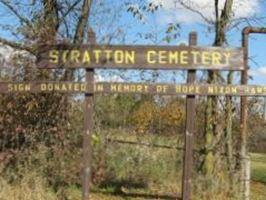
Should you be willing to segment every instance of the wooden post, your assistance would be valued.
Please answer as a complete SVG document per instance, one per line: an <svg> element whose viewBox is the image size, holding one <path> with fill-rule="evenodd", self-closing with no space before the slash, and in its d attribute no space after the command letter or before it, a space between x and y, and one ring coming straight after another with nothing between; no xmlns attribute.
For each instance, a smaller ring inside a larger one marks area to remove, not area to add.
<svg viewBox="0 0 266 200"><path fill-rule="evenodd" d="M240 124L241 134L241 147L240 151L241 161L241 190L243 198L242 199L248 200L249 198L245 195L248 188L246 180L246 169L247 143L247 120L248 114L247 109L248 111L247 97L241 97L241 120ZM244 51L244 65L245 69L246 70L242 71L241 78L241 84L243 85L247 85L248 83L248 40L249 34L250 29L244 29L242 33L242 44Z"/></svg>
<svg viewBox="0 0 266 200"><path fill-rule="evenodd" d="M248 109L248 102L247 97L241 97L241 176L242 182L241 186L243 197L244 200L249 200L251 196L246 196L250 194L249 190L250 190L249 182L246 181L247 177L246 169L248 168L247 165L246 159L248 159L247 152L247 129ZM244 50L244 65L245 69L246 70L242 71L241 78L241 84L243 85L247 85L248 83L248 71L249 67L248 64L249 44L249 34L253 33L258 34L266 34L266 28L248 27L247 27L243 29L242 34L242 46Z"/></svg>
<svg viewBox="0 0 266 200"><path fill-rule="evenodd" d="M250 198L250 186L251 170L251 161L249 156L246 156L245 161L245 185L244 198L245 200L249 200Z"/></svg>
<svg viewBox="0 0 266 200"><path fill-rule="evenodd" d="M90 198L90 189L91 169L92 155L91 138L93 130L93 123L94 125L93 118L93 93L85 93L85 102L84 117L84 125L83 146L83 172L82 193L82 200L89 200ZM86 82L89 86L94 84L94 69L86 69ZM96 43L96 39L95 34L91 29L88 34L89 42L90 44L94 44Z"/></svg>
<svg viewBox="0 0 266 200"><path fill-rule="evenodd" d="M189 95L187 96L186 109L186 122L185 143L185 148L183 166L183 171L182 192L182 199L185 200L190 200L191 198L191 177L192 173L193 155L193 137L195 130L195 96L193 95ZM195 32L191 32L189 36L189 46L193 46L197 45L197 33ZM196 77L196 71L194 70L189 70L188 72L187 83L192 83L195 81Z"/></svg>

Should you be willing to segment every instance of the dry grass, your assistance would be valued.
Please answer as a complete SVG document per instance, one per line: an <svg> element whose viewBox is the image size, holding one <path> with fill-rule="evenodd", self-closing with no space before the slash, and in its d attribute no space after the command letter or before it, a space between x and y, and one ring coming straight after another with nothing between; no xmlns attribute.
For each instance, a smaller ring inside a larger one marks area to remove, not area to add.
<svg viewBox="0 0 266 200"><path fill-rule="evenodd" d="M43 177L39 173L32 171L26 171L23 174L23 178L15 183L11 183L7 182L4 178L0 178L0 200L68 200L81 200L81 189L74 187L65 188L63 193L64 198L60 198L61 194L57 194L49 188L47 183ZM164 185L164 181L157 183L149 183L149 188L120 188L123 193L114 195L117 188L103 188L99 190L93 192L91 198L93 200L109 200L138 199L153 199L151 197L147 197L147 195L157 194L161 194L161 196L166 193L170 194L174 194L178 188L180 191L180 183L172 184L177 181L174 179ZM266 172L266 156L262 154L252 154L252 179L254 180L251 184L251 200L265 200L266 192L265 176ZM216 199L225 199L221 196L216 196ZM198 199L199 195L192 195ZM159 157L162 157L161 153ZM220 194L223 195L223 192Z"/></svg>
<svg viewBox="0 0 266 200"><path fill-rule="evenodd" d="M5 180L2 177L0 180L0 200L55 200L57 199L55 194L47 189L46 184L41 177L38 177L38 175L34 173L29 173L18 183L14 184L10 184Z"/></svg>

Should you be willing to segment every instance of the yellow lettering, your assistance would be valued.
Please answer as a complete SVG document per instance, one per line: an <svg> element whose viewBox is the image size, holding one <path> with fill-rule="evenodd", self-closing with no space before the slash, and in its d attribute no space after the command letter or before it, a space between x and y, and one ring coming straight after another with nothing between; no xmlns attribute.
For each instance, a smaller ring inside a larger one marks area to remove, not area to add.
<svg viewBox="0 0 266 200"><path fill-rule="evenodd" d="M101 50L94 50L93 53L94 51L95 61L98 65L100 62L100 58Z"/></svg>
<svg viewBox="0 0 266 200"><path fill-rule="evenodd" d="M106 59L108 63L109 62L112 60L112 55L111 57L112 53L112 50L106 50L104 51L106 55Z"/></svg>
<svg viewBox="0 0 266 200"><path fill-rule="evenodd" d="M182 86L178 85L176 87L176 93L179 93L177 94L181 93L181 87Z"/></svg>
<svg viewBox="0 0 266 200"><path fill-rule="evenodd" d="M198 59L200 55L200 52L196 51L191 51L192 57L193 59L193 63L191 64L197 64L198 63Z"/></svg>
<svg viewBox="0 0 266 200"><path fill-rule="evenodd" d="M210 59L211 61L210 56L209 52L204 51L206 52L202 52L202 64L205 65L209 65L210 63Z"/></svg>
<svg viewBox="0 0 266 200"><path fill-rule="evenodd" d="M93 89L97 92L100 91L98 92L104 91L104 88L102 84L98 84L94 86L95 88Z"/></svg>
<svg viewBox="0 0 266 200"><path fill-rule="evenodd" d="M185 64L183 65L188 64L188 51L181 51L180 54L180 64Z"/></svg>
<svg viewBox="0 0 266 200"><path fill-rule="evenodd" d="M62 55L62 59L63 63L66 63L67 61L67 57L69 54L69 50L64 50L66 51L63 51Z"/></svg>
<svg viewBox="0 0 266 200"><path fill-rule="evenodd" d="M225 60L225 64L227 64L228 65L230 60L231 54L230 52L226 52L225 54L224 52Z"/></svg>
<svg viewBox="0 0 266 200"><path fill-rule="evenodd" d="M208 94L213 94L214 92L214 87L212 86L208 86Z"/></svg>
<svg viewBox="0 0 266 200"><path fill-rule="evenodd" d="M144 92L148 92L148 85L144 85Z"/></svg>
<svg viewBox="0 0 266 200"><path fill-rule="evenodd" d="M46 84L41 84L41 91L45 91L46 89Z"/></svg>
<svg viewBox="0 0 266 200"><path fill-rule="evenodd" d="M130 51L132 52L126 51L125 54L125 63L128 64L134 64L135 62L135 51Z"/></svg>
<svg viewBox="0 0 266 200"><path fill-rule="evenodd" d="M90 63L91 61L90 55L88 51L85 51L83 57L83 61L81 62L86 63Z"/></svg>
<svg viewBox="0 0 266 200"><path fill-rule="evenodd" d="M156 87L156 91L159 93L166 93L166 92L168 88L168 86L166 85L157 85Z"/></svg>
<svg viewBox="0 0 266 200"><path fill-rule="evenodd" d="M183 93L187 94L188 92L188 87L187 86L183 86L182 89L182 93Z"/></svg>
<svg viewBox="0 0 266 200"><path fill-rule="evenodd" d="M143 90L143 89L142 85L137 85L137 92L142 92Z"/></svg>
<svg viewBox="0 0 266 200"><path fill-rule="evenodd" d="M156 52L154 51L148 51L147 54L147 63L151 64L155 64L156 62L157 61L153 58L156 56Z"/></svg>
<svg viewBox="0 0 266 200"><path fill-rule="evenodd" d="M75 84L74 85L73 90L76 91L80 91L81 86L82 85L77 83ZM72 85L71 86L72 88Z"/></svg>
<svg viewBox="0 0 266 200"><path fill-rule="evenodd" d="M172 64L177 64L178 62L178 52L176 51L172 52L174 51L170 51L169 53L169 57L168 60L169 58L169 63Z"/></svg>
<svg viewBox="0 0 266 200"><path fill-rule="evenodd" d="M123 51L119 50L118 50L116 51L115 52L115 63L118 64L122 64L124 60L124 55Z"/></svg>
<svg viewBox="0 0 266 200"><path fill-rule="evenodd" d="M21 83L19 84L8 84L8 87L7 85L8 92L24 92L32 90L31 89L31 85L29 84L25 84Z"/></svg>
<svg viewBox="0 0 266 200"><path fill-rule="evenodd" d="M81 86L80 90L84 92L87 91L87 85L85 84L81 84L80 88Z"/></svg>
<svg viewBox="0 0 266 200"><path fill-rule="evenodd" d="M218 52L213 52L212 55L212 64L215 65L220 65L221 63L222 57L220 53Z"/></svg>
<svg viewBox="0 0 266 200"><path fill-rule="evenodd" d="M199 86L196 86L195 91L195 93L199 94L200 93L199 88Z"/></svg>
<svg viewBox="0 0 266 200"><path fill-rule="evenodd" d="M195 92L195 87L193 86L189 86L189 90L188 88L189 93L191 93Z"/></svg>
<svg viewBox="0 0 266 200"><path fill-rule="evenodd" d="M117 85L113 84L111 84L111 88L109 89L113 92L116 92L117 90Z"/></svg>
<svg viewBox="0 0 266 200"><path fill-rule="evenodd" d="M31 89L31 88L30 84L26 84L25 87L25 91L30 91Z"/></svg>
<svg viewBox="0 0 266 200"><path fill-rule="evenodd" d="M159 64L166 64L167 63L166 59L167 59L166 53L168 52L166 51L159 51Z"/></svg>
<svg viewBox="0 0 266 200"><path fill-rule="evenodd" d="M60 90L67 91L67 88L65 84L62 84L61 88L62 89Z"/></svg>
<svg viewBox="0 0 266 200"><path fill-rule="evenodd" d="M48 91L53 91L53 84L49 84L47 85Z"/></svg>
<svg viewBox="0 0 266 200"><path fill-rule="evenodd" d="M229 94L231 90L230 86L227 86L225 89L225 93L228 94Z"/></svg>
<svg viewBox="0 0 266 200"><path fill-rule="evenodd" d="M59 62L59 52L56 50L53 50L49 51L49 62L51 63L58 64Z"/></svg>
<svg viewBox="0 0 266 200"><path fill-rule="evenodd" d="M13 90L13 84L8 84L8 92L12 92Z"/></svg>
<svg viewBox="0 0 266 200"><path fill-rule="evenodd" d="M80 53L80 51L78 50L72 50L71 53L71 62L79 63Z"/></svg>
<svg viewBox="0 0 266 200"><path fill-rule="evenodd" d="M232 87L232 91L230 91L234 94L235 94L239 93L237 91L237 87Z"/></svg>

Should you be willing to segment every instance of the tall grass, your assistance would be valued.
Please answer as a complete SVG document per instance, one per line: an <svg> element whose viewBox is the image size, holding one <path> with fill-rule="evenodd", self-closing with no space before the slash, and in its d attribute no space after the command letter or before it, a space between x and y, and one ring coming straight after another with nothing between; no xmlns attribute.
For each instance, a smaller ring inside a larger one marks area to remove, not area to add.
<svg viewBox="0 0 266 200"><path fill-rule="evenodd" d="M3 200L58 200L54 192L48 189L47 184L44 179L34 172L27 172L21 180L15 183L10 183L6 180L4 178L0 178L0 199Z"/></svg>

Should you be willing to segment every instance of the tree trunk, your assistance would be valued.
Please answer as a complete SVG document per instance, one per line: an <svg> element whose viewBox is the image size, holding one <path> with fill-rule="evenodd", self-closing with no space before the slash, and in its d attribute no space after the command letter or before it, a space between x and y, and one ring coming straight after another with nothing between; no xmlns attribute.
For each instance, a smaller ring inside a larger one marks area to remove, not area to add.
<svg viewBox="0 0 266 200"><path fill-rule="evenodd" d="M205 154L203 164L203 171L206 176L207 180L211 180L215 169L215 155L216 153L214 149L217 144L214 144L217 139L218 135L219 135L217 126L218 120L218 110L220 109L218 105L218 97L207 97L206 117L205 140ZM214 46L223 46L226 42L226 29L230 21L232 9L233 0L226 0L224 7L220 15L219 10L219 0L215 0L215 9L216 21L215 25L216 33L215 37ZM232 154L232 143L231 138L232 134L232 113L230 112L226 115L228 123L226 129L228 131L228 135L227 148L231 157ZM208 83L213 83L211 84L217 83L219 75L217 71L208 71ZM232 111L231 107L232 105L231 99L228 99L226 107ZM211 187L212 185L211 183L206 187ZM227 158L230 159L232 158Z"/></svg>
<svg viewBox="0 0 266 200"><path fill-rule="evenodd" d="M41 43L47 44L48 43L54 44L56 41L57 34L59 26L59 16L58 11L59 13L58 7L57 0L43 0L42 2L44 10L44 25L41 30L40 33L40 39Z"/></svg>

